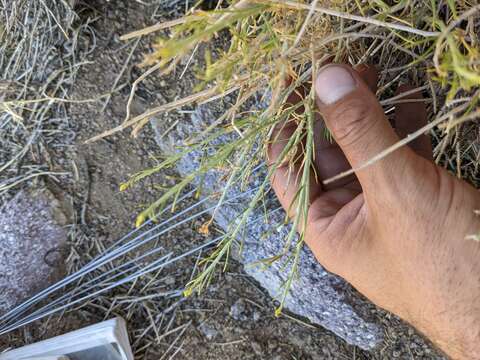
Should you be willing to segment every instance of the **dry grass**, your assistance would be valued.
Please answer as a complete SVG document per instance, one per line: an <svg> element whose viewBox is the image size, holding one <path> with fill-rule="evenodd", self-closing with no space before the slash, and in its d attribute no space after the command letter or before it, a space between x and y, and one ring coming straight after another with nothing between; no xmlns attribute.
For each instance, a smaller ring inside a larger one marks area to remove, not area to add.
<svg viewBox="0 0 480 360"><path fill-rule="evenodd" d="M60 167L57 161L66 161L63 149L73 144L75 139L68 112L68 104L74 102L91 102L99 99L71 100L70 91L86 55L95 48L95 38L88 22L81 23L67 0L0 0L0 203L4 203L19 190L36 186L48 177L62 184L67 183L69 174L55 170ZM156 241L137 252L132 252L82 275L65 286L33 296L9 314L0 313L0 349L27 344L118 315L128 320L134 352L140 357L152 350L151 344L162 344L166 349L161 355L167 358L182 349L181 336L189 326L188 322L179 327L177 308L183 301L182 290L167 284L172 277L189 276L181 271L170 270L167 274L157 260L166 260L164 251ZM105 251L105 238L96 237L95 229L86 232L86 226L72 224L69 233L71 252L66 262L68 275L76 274ZM88 50L77 43L87 33L93 38ZM156 260L158 267L150 272L143 271ZM34 326L24 326L34 321ZM83 225L85 219L78 219ZM124 281L132 275L131 281Z"/></svg>
<svg viewBox="0 0 480 360"><path fill-rule="evenodd" d="M76 16L65 1L0 1L1 22L0 27L0 196L7 195L10 191L38 178L47 176L55 178L65 174L54 171L49 163L47 147L60 147L69 142L66 103L68 92L78 69L77 56L75 52L79 29L71 28ZM60 51L63 56L53 56Z"/></svg>

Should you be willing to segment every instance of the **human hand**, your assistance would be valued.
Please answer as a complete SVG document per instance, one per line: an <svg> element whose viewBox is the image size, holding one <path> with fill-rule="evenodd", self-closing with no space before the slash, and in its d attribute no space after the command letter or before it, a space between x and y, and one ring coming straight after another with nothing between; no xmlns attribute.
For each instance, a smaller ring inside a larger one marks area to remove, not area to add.
<svg viewBox="0 0 480 360"><path fill-rule="evenodd" d="M404 146L369 166L356 172L355 176L324 186L320 182L352 167L356 169L376 155L426 123L426 112L423 102L402 103L396 106L395 133L374 93L376 86L376 72L371 68L363 67L357 71L345 65L328 65L320 70L315 85L318 109L337 143L332 144L321 137L323 121L316 122L315 161L317 181L311 181L310 202L304 239L320 263L328 270L341 276L377 305L396 314L414 326L451 357L461 359L480 359L480 243L465 237L470 234L476 234L480 229L480 222L474 211L480 209L480 194L472 187L433 164L429 139L425 135L417 139L409 147ZM298 188L294 172L300 171L300 166L279 166L272 178L272 185L283 207L294 217L292 203ZM295 123L291 122L281 127L269 148L269 156L271 164L279 156L287 140L295 129ZM405 98L419 98L418 93Z"/></svg>

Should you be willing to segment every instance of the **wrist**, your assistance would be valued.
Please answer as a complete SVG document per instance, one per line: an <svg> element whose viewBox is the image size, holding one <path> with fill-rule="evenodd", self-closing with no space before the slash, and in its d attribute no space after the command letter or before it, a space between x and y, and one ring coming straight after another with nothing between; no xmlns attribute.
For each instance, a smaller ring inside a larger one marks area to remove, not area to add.
<svg viewBox="0 0 480 360"><path fill-rule="evenodd" d="M435 259L432 264L429 290L423 294L426 300L420 310L417 306L417 316L412 323L438 347L453 359L463 359L480 360L480 276L479 278L480 248L478 242L467 239L468 235L477 233L480 228L479 217L474 214L474 209L480 202L477 192L474 196L469 197L464 195L461 209L464 210L460 221L449 223L454 216L447 217L445 228L450 230L443 233L443 239L437 237L436 246L441 250L434 255Z"/></svg>
<svg viewBox="0 0 480 360"><path fill-rule="evenodd" d="M478 316L476 319L472 319L469 323L463 323L461 327L456 329L450 329L446 332L431 336L427 335L435 345L447 354L451 359L460 360L466 359L473 360L480 360L480 319Z"/></svg>

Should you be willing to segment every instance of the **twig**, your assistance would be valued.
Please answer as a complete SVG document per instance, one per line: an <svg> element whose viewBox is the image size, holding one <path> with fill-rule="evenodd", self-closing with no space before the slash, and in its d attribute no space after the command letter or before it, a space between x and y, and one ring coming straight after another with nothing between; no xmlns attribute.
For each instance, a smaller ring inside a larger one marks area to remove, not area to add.
<svg viewBox="0 0 480 360"><path fill-rule="evenodd" d="M463 105L453 110L450 113L443 115L404 138L393 145L382 151L358 167L350 169L323 181L323 184L326 185L362 170L374 164L378 161L384 158L391 153L412 141L426 132L450 118L454 115L466 109L467 105ZM457 124L463 122L472 120L480 116L480 109L470 114L462 117L457 120Z"/></svg>
<svg viewBox="0 0 480 360"><path fill-rule="evenodd" d="M317 6L315 11L325 14L346 19L388 28L394 29L411 33L425 37L436 37L440 35L440 32L425 31L397 23L386 22L370 18L341 12ZM256 0L256 2L271 4L294 9L299 9L310 10L310 5L288 0Z"/></svg>
<svg viewBox="0 0 480 360"><path fill-rule="evenodd" d="M131 49L129 54L125 62L115 80L113 84L110 92L100 112L104 112L111 98L111 94L113 94L117 87L118 83L126 70L135 51L138 46L139 43L141 38L138 38L135 42Z"/></svg>
<svg viewBox="0 0 480 360"><path fill-rule="evenodd" d="M183 24L188 21L194 21L197 19L202 19L199 17L195 17L191 16L189 17L184 17L177 19L165 22L160 23L138 30L122 35L120 38L122 41L131 39L142 36L161 30L169 28L175 26Z"/></svg>
<svg viewBox="0 0 480 360"><path fill-rule="evenodd" d="M131 106L136 90L138 86L143 80L154 72L160 69L164 66L164 62L158 62L157 64L151 67L144 73L133 82L129 97L127 102L126 111L126 115L124 121L124 123L130 119L131 110ZM173 60L170 65L161 72L159 76L165 75L171 72L179 61L180 61L180 57Z"/></svg>
<svg viewBox="0 0 480 360"><path fill-rule="evenodd" d="M309 6L309 10L307 15L303 23L301 28L296 37L293 44L292 45L288 50L285 55L286 56L292 52L297 46L306 30L314 13L315 13L318 2L318 0L314 0Z"/></svg>
<svg viewBox="0 0 480 360"><path fill-rule="evenodd" d="M425 86L418 87L401 93L388 99L380 101L380 105L385 106L390 105L397 100L401 99L407 96L420 92L429 88L429 85L423 85Z"/></svg>

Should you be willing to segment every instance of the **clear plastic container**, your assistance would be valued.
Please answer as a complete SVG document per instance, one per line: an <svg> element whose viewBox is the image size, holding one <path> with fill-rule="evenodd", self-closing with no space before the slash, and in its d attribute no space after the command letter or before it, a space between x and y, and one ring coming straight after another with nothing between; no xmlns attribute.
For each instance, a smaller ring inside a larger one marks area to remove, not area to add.
<svg viewBox="0 0 480 360"><path fill-rule="evenodd" d="M109 360L133 360L133 356L131 350L128 338L125 321L121 318L116 318L50 339L16 349L8 351L0 355L0 360Z"/></svg>

